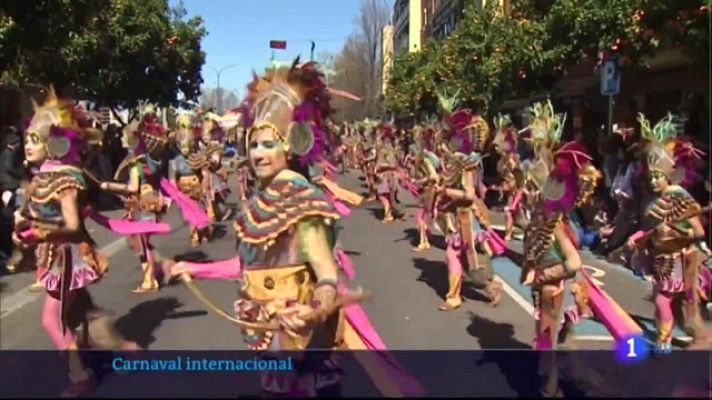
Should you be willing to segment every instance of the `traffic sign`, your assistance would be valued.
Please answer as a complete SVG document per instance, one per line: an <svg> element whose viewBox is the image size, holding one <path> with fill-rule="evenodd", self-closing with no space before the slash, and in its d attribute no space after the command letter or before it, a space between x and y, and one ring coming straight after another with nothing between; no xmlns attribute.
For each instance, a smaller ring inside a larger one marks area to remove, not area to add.
<svg viewBox="0 0 712 400"><path fill-rule="evenodd" d="M618 95L620 91L620 58L617 56L610 56L603 60L601 71L601 95L608 96Z"/></svg>

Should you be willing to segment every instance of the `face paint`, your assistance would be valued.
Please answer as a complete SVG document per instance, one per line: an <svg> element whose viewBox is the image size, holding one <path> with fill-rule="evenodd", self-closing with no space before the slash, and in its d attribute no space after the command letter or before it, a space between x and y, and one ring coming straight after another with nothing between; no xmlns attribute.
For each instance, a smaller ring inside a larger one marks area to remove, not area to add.
<svg viewBox="0 0 712 400"><path fill-rule="evenodd" d="M46 159L47 153L44 141L35 133L28 133L25 137L25 157L28 162L36 164L40 163Z"/></svg>
<svg viewBox="0 0 712 400"><path fill-rule="evenodd" d="M271 129L267 128L254 132L251 136L249 144L248 154L251 166L255 172L256 176L261 179L270 179L276 176L278 173L287 168L287 153L283 144L277 137Z"/></svg>
<svg viewBox="0 0 712 400"><path fill-rule="evenodd" d="M659 193L664 191L668 187L669 183L667 176L661 172L657 171L652 171L649 176L651 187L655 193Z"/></svg>

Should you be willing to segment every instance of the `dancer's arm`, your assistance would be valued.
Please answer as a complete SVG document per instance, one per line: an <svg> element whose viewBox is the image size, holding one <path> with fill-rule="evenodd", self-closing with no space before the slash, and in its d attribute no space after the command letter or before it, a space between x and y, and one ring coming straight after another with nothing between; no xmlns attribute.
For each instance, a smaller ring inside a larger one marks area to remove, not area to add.
<svg viewBox="0 0 712 400"><path fill-rule="evenodd" d="M564 226L565 222L560 221L554 231L555 238L559 246L560 251L564 257L564 265L567 272L579 271L582 267L582 261L580 253L573 242L572 239L567 232Z"/></svg>
<svg viewBox="0 0 712 400"><path fill-rule="evenodd" d="M475 199L474 175L474 171L464 171L465 177L465 181L464 190L459 189L447 188L444 191L445 195L459 202L471 204Z"/></svg>
<svg viewBox="0 0 712 400"><path fill-rule="evenodd" d="M317 307L327 307L334 303L336 299L338 284L338 267L334 259L326 224L322 218L310 218L300 222L298 226L298 238L301 255L312 267L317 278L317 282L312 299L319 303ZM281 320L287 331L298 332L311 328L303 318L313 312L314 308L310 305L296 305L280 312ZM327 315L323 315L321 320L309 321L311 326L323 323Z"/></svg>
<svg viewBox="0 0 712 400"><path fill-rule="evenodd" d="M100 187L104 190L126 194L136 194L139 192L140 184L140 174L139 170L140 166L136 165L131 170L129 176L129 180L128 184L125 184L117 182L103 182Z"/></svg>
<svg viewBox="0 0 712 400"><path fill-rule="evenodd" d="M54 241L58 239L70 240L76 235L81 232L81 219L78 204L78 194L76 189L63 189L60 195L60 201L62 217L62 223L56 225L44 224L32 224L33 228L28 232L22 236L25 241L34 242L39 242Z"/></svg>
<svg viewBox="0 0 712 400"><path fill-rule="evenodd" d="M234 280L239 278L241 270L241 260L239 255L232 258L225 260L204 263L183 261L178 263L171 267L171 276L179 276L185 273L189 274L192 278L199 279Z"/></svg>

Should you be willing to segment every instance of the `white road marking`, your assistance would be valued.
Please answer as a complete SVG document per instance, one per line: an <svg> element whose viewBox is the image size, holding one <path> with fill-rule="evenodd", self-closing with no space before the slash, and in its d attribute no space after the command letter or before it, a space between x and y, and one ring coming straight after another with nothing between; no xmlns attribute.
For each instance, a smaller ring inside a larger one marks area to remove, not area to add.
<svg viewBox="0 0 712 400"><path fill-rule="evenodd" d="M500 282L505 293L509 296L530 315L534 316L534 306L522 296L510 285L498 275L494 275L494 280ZM614 341L613 337L609 335L575 335L576 340L599 341Z"/></svg>
<svg viewBox="0 0 712 400"><path fill-rule="evenodd" d="M613 337L612 336L594 335L578 335L574 334L576 335L574 336L576 340L587 341L615 341Z"/></svg>
<svg viewBox="0 0 712 400"><path fill-rule="evenodd" d="M520 306L529 314L532 316L534 315L534 309L533 305L522 296L511 286L503 279L497 275L495 275L493 280L500 282L505 293L508 295Z"/></svg>
<svg viewBox="0 0 712 400"><path fill-rule="evenodd" d="M596 278L603 278L605 275L605 271L599 268L593 267L588 265L584 265L584 266L588 271L592 279L590 279L600 287L604 287L604 283L598 279Z"/></svg>
<svg viewBox="0 0 712 400"><path fill-rule="evenodd" d="M28 304L39 298L44 294L44 290L34 291L30 291L31 285L30 285L8 296L0 302L0 319L4 318ZM99 249L106 257L110 257L124 248L126 243L125 238L120 238Z"/></svg>

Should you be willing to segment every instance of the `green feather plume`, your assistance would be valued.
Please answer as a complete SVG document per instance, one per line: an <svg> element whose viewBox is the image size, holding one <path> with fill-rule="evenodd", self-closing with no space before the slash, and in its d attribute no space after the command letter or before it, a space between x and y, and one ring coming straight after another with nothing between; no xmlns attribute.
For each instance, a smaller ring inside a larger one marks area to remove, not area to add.
<svg viewBox="0 0 712 400"><path fill-rule="evenodd" d="M556 114L550 99L545 102L539 102L528 108L527 111L532 140L535 146L541 146L552 147L559 143L564 129L566 118L566 113L560 114Z"/></svg>
<svg viewBox="0 0 712 400"><path fill-rule="evenodd" d="M448 114L452 113L456 109L459 104L458 96L459 96L461 90L457 90L454 94L450 95L445 94L435 89L435 93L438 99L438 103L442 111Z"/></svg>
<svg viewBox="0 0 712 400"><path fill-rule="evenodd" d="M669 113L652 127L649 120L642 113L638 113L638 121L640 125L641 133L642 138L649 141L659 143L664 143L677 136L681 129L681 122L679 118L671 113Z"/></svg>

